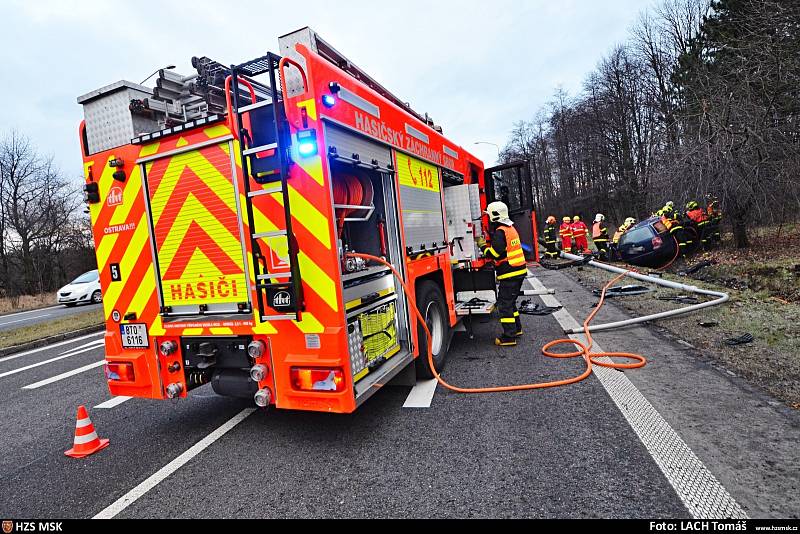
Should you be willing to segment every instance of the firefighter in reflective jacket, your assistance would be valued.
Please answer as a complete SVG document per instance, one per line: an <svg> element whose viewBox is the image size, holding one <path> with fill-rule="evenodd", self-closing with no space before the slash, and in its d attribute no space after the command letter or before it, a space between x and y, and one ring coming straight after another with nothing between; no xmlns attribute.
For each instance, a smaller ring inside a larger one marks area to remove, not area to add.
<svg viewBox="0 0 800 534"><path fill-rule="evenodd" d="M689 237L674 208L674 202L670 201L655 214L661 217L662 223L668 228L670 233L675 239L678 245L681 254L686 253L688 247L694 243Z"/></svg>
<svg viewBox="0 0 800 534"><path fill-rule="evenodd" d="M689 220L696 226L698 235L704 248L708 247L708 242L709 238L707 228L709 222L706 210L705 210L695 201L690 201L686 206L686 218Z"/></svg>
<svg viewBox="0 0 800 534"><path fill-rule="evenodd" d="M597 214L592 229L592 238L599 253L600 259L605 260L608 258L608 252L609 230L607 225L605 222L605 216L602 214Z"/></svg>
<svg viewBox="0 0 800 534"><path fill-rule="evenodd" d="M585 223L583 223L580 216L574 216L572 226L572 232L575 242L576 252L584 254L589 254L590 252L588 242L588 228Z"/></svg>
<svg viewBox="0 0 800 534"><path fill-rule="evenodd" d="M573 238L571 219L568 217L564 217L563 222L559 230L559 235L562 241L562 251L568 253L572 253L572 236Z"/></svg>
<svg viewBox="0 0 800 534"><path fill-rule="evenodd" d="M546 225L543 231L543 236L545 244L546 250L545 254L547 258L553 259L558 257L559 253L557 247L558 229L556 225L556 218L553 216L549 216L546 222Z"/></svg>
<svg viewBox="0 0 800 534"><path fill-rule="evenodd" d="M481 238L477 241L485 257L495 262L498 284L498 293L497 304L503 333L494 341L497 346L516 346L517 338L522 336L522 326L519 312L515 304L523 283L528 273L524 254L519 235L509 217L507 206L501 202L494 202L488 206L486 212L491 222L496 228L492 235L491 245Z"/></svg>
<svg viewBox="0 0 800 534"><path fill-rule="evenodd" d="M620 259L618 245L622 236L636 224L636 220L630 216L624 221L623 225L619 227L613 236L612 240L611 249L611 261Z"/></svg>

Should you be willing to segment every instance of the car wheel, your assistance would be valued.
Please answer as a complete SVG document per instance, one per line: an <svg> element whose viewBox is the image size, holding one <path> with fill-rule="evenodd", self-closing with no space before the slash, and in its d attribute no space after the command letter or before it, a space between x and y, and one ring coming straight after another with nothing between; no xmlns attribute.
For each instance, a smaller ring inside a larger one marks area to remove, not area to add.
<svg viewBox="0 0 800 534"><path fill-rule="evenodd" d="M438 285L431 281L423 281L418 285L416 302L420 312L425 319L431 334L431 345L434 365L439 374L444 369L450 336L450 329L448 317L448 311L443 294ZM429 365L427 356L428 346L428 339L422 326L418 324L418 335L419 355L416 360L416 367L417 377L423 379L430 379L434 378Z"/></svg>
<svg viewBox="0 0 800 534"><path fill-rule="evenodd" d="M98 304L102 302L102 294L100 290L96 290L92 295L91 299L91 303Z"/></svg>

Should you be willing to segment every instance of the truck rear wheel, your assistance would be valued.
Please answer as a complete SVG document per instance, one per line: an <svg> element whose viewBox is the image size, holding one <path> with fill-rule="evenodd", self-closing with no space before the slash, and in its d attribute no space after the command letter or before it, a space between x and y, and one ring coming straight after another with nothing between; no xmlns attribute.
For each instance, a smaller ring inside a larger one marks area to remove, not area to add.
<svg viewBox="0 0 800 534"><path fill-rule="evenodd" d="M431 346L434 364L437 372L441 373L445 365L450 334L450 329L448 317L448 311L443 293L436 283L427 280L418 284L416 292L417 296L416 301L418 309L425 319L431 334ZM416 366L417 378L430 379L434 378L429 365L427 356L428 346L428 339L422 326L418 324L418 335L419 355L415 362Z"/></svg>

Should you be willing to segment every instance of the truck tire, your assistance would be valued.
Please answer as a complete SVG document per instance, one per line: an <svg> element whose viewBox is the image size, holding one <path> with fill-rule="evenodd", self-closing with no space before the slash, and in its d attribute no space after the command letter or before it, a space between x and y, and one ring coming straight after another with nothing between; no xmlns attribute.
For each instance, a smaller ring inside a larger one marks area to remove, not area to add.
<svg viewBox="0 0 800 534"><path fill-rule="evenodd" d="M416 290L416 301L418 309L425 319L431 334L434 365L439 373L444 369L450 336L449 315L444 296L439 286L434 282L427 280L418 284ZM417 377L421 379L430 379L434 378L429 365L427 356L428 346L428 339L422 326L418 324L418 335L419 355L415 361Z"/></svg>

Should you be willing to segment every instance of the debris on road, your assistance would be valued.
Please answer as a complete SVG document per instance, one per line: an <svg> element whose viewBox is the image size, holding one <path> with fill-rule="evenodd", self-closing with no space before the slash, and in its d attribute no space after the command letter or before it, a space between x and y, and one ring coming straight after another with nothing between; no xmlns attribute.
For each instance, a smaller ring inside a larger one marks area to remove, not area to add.
<svg viewBox="0 0 800 534"><path fill-rule="evenodd" d="M531 302L531 300L526 300L518 305L519 313L530 315L543 316L550 315L557 311L561 310L562 306L553 307L545 306L540 306Z"/></svg>
<svg viewBox="0 0 800 534"><path fill-rule="evenodd" d="M606 298L612 298L626 296L641 295L655 291L654 290L645 286L639 285L628 285L609 289L606 293ZM595 288L592 293L597 296L601 295L601 290Z"/></svg>
<svg viewBox="0 0 800 534"><path fill-rule="evenodd" d="M800 339L800 302L794 300L794 295L800 295L796 280L784 281L779 277L775 280L764 278L756 282L750 277L751 288L733 293L730 307L706 310L701 317L676 317L660 323L669 332L691 342L697 349L720 365L785 402L789 406L795 404L800 405L800 361L797 357L797 345ZM689 295L682 291L659 291L659 297L655 298L651 295L633 296L615 301L615 305L629 310L633 315L671 310L677 304L693 304L681 301ZM700 273L704 275L719 274L721 278L742 275L740 269L753 269L754 256L748 256L733 266L720 258L718 264ZM759 332L747 350L723 343L721 338L744 332ZM606 282L613 275L594 269L582 275L579 281L584 287L591 289ZM705 288L718 288L716 275L714 282L700 281L696 285ZM769 297L774 296L788 300L789 304L778 304ZM717 327L702 327L698 321L719 323ZM664 276L664 280L676 280L676 274L667 272ZM782 266L795 264L779 257ZM765 352L769 352L769 358L764 357ZM574 274L568 273L569 277L576 278ZM728 332L722 337L719 332Z"/></svg>
<svg viewBox="0 0 800 534"><path fill-rule="evenodd" d="M694 274L705 268L716 264L716 261L710 260L705 260L685 270L678 273L679 275L684 276Z"/></svg>
<svg viewBox="0 0 800 534"><path fill-rule="evenodd" d="M727 345L732 346L737 346L754 342L754 336L748 333L745 333L740 336L732 338L725 339L723 342Z"/></svg>

